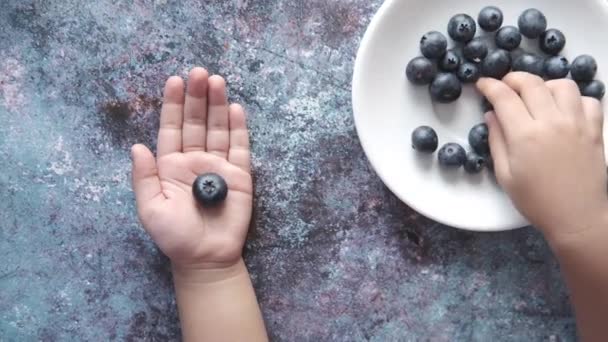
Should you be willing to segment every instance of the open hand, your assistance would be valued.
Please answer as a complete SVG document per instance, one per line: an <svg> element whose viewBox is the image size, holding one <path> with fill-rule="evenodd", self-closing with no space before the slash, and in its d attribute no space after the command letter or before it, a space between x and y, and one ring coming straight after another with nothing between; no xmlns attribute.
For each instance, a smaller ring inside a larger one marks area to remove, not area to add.
<svg viewBox="0 0 608 342"><path fill-rule="evenodd" d="M251 217L252 205L252 181L250 173L250 155L248 134L244 109L238 104L228 105L224 78L209 75L205 69L195 67L189 74L186 94L183 80L175 76L168 79L165 86L158 138L158 146L156 159L147 147L139 144L132 147L133 170L132 180L136 198L138 214L143 226L160 248L172 261L174 266L201 269L230 267L239 261ZM192 185L197 175L214 171L226 180L229 190L226 200L216 208L202 208L196 201L192 193Z"/></svg>

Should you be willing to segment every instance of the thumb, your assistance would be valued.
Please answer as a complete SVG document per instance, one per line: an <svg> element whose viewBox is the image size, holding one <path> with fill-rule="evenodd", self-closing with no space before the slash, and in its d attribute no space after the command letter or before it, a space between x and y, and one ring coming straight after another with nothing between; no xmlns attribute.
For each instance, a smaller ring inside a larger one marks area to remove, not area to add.
<svg viewBox="0 0 608 342"><path fill-rule="evenodd" d="M137 144L132 147L131 152L133 164L132 167L132 185L134 190L138 208L142 208L156 198L163 195L155 159L151 151L146 146L139 144Z"/></svg>

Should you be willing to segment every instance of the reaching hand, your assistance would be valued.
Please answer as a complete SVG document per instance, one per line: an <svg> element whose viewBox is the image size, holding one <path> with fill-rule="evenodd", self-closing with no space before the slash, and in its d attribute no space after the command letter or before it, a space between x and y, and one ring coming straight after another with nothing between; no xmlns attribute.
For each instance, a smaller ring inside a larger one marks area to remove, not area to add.
<svg viewBox="0 0 608 342"><path fill-rule="evenodd" d="M548 236L575 234L595 227L604 228L599 222L608 212L607 175L603 143L603 116L600 102L594 98L582 97L577 86L573 81L564 79L545 82L539 77L527 73L516 72L508 74L502 81L485 78L478 81L478 88L494 106L495 110L486 116L490 131L490 143L498 181L510 196L516 206L528 219Z"/></svg>
<svg viewBox="0 0 608 342"><path fill-rule="evenodd" d="M225 80L218 76L208 76L206 69L196 68L190 72L185 95L183 80L175 76L168 79L165 86L158 138L158 147L156 160L148 148L142 145L134 145L132 149L133 168L132 178L137 204L138 215L144 227L161 249L172 261L174 265L186 268L220 268L232 266L239 261L251 217L252 205L252 181L250 173L250 155L248 134L244 110L240 105L227 103ZM199 206L192 194L192 185L197 175L213 171L225 178L229 189L226 200L219 206L211 209Z"/></svg>

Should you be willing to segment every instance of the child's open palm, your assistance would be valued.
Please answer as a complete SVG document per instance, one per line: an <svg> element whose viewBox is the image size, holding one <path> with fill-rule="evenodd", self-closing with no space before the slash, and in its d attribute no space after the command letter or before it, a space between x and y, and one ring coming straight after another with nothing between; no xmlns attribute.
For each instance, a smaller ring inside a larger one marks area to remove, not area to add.
<svg viewBox="0 0 608 342"><path fill-rule="evenodd" d="M252 181L250 173L250 161L249 142L245 114L242 107L235 104L228 106L225 82L220 76L208 77L207 70L196 68L190 72L186 95L182 79L178 77L171 77L166 81L158 138L157 158L144 145L136 145L132 147L133 169L133 183L139 217L145 228L161 249L176 265L185 267L212 268L231 266L239 260L251 217L252 203ZM197 175L213 171L225 178L229 188L226 200L215 208L204 208L199 205L192 194L192 185Z"/></svg>

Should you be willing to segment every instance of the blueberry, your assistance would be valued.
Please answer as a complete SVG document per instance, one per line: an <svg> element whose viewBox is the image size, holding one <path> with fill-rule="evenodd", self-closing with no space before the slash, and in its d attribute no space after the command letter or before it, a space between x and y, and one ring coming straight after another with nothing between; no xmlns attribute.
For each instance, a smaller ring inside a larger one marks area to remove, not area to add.
<svg viewBox="0 0 608 342"><path fill-rule="evenodd" d="M477 64L468 62L461 64L457 72L457 76L461 82L466 83L474 83L481 77L481 73Z"/></svg>
<svg viewBox="0 0 608 342"><path fill-rule="evenodd" d="M473 18L466 14L457 14L451 18L448 24L448 33L451 38L455 41L464 43L470 41L475 36L476 30L476 23Z"/></svg>
<svg viewBox="0 0 608 342"><path fill-rule="evenodd" d="M460 64L460 57L452 50L448 50L445 54L439 61L439 68L444 71L451 72L457 70Z"/></svg>
<svg viewBox="0 0 608 342"><path fill-rule="evenodd" d="M420 126L413 131L411 136L412 142L412 147L416 150L423 153L431 153L435 152L438 146L438 138L437 134L434 129L428 126Z"/></svg>
<svg viewBox="0 0 608 342"><path fill-rule="evenodd" d="M474 151L481 155L485 155L490 153L489 142L489 133L488 126L484 123L480 123L471 128L468 138L469 144Z"/></svg>
<svg viewBox="0 0 608 342"><path fill-rule="evenodd" d="M572 79L578 82L587 81L592 81L596 75L598 67L597 63L593 57L588 55L582 55L575 58L571 65L571 71L570 69Z"/></svg>
<svg viewBox="0 0 608 342"><path fill-rule="evenodd" d="M582 82L578 83L581 94L584 96L593 97L601 101L605 94L605 86L603 82L598 80L594 80L587 82Z"/></svg>
<svg viewBox="0 0 608 342"><path fill-rule="evenodd" d="M488 32L493 32L497 30L502 26L503 20L503 15L502 11L498 8L494 6L489 6L482 9L479 14L478 19L478 23L480 27L484 30Z"/></svg>
<svg viewBox="0 0 608 342"><path fill-rule="evenodd" d="M430 59L437 59L441 57L445 54L447 47L447 40L445 36L441 33L436 31L430 31L423 36L420 41L420 50L424 56Z"/></svg>
<svg viewBox="0 0 608 342"><path fill-rule="evenodd" d="M228 190L227 182L219 175L214 173L207 173L198 176L194 182L192 187L193 195L200 204L206 207L212 207L218 205L225 200Z"/></svg>
<svg viewBox="0 0 608 342"><path fill-rule="evenodd" d="M549 79L558 79L566 77L570 71L570 65L568 59L562 56L553 56L545 60L544 67L544 72L545 76Z"/></svg>
<svg viewBox="0 0 608 342"><path fill-rule="evenodd" d="M464 164L464 168L466 172L473 174L474 174L478 173L482 171L486 164L485 158L482 156L473 151L469 151L466 155L466 160Z"/></svg>
<svg viewBox="0 0 608 342"><path fill-rule="evenodd" d="M428 59L423 57L416 57L409 62L406 69L406 75L409 81L414 84L419 85L423 85L430 84L435 77L437 73L437 69L434 63Z"/></svg>
<svg viewBox="0 0 608 342"><path fill-rule="evenodd" d="M533 8L531 8L524 11L520 16L518 20L518 27L522 34L528 38L532 39L537 38L546 30L547 26L547 20L544 14L538 10Z"/></svg>
<svg viewBox="0 0 608 342"><path fill-rule="evenodd" d="M513 64L512 67L513 71L522 71L537 75L543 78L544 68L544 59L537 55L528 53L524 53L513 60Z"/></svg>
<svg viewBox="0 0 608 342"><path fill-rule="evenodd" d="M482 61L486 57L488 53L488 48L486 44L482 39L478 37L470 41L465 45L463 49L463 53L465 58L472 62L478 63Z"/></svg>
<svg viewBox="0 0 608 342"><path fill-rule="evenodd" d="M486 113L494 110L493 106L488 100L486 97L483 97L482 101L481 106L483 113Z"/></svg>
<svg viewBox="0 0 608 342"><path fill-rule="evenodd" d="M560 30L554 29L549 29L542 34L539 41L539 46L542 51L550 55L556 55L560 53L563 49L566 43L566 38L564 34Z"/></svg>
<svg viewBox="0 0 608 342"><path fill-rule="evenodd" d="M438 153L438 159L440 165L448 168L458 168L464 165L466 158L466 152L464 148L458 144L454 143L447 143L441 147Z"/></svg>
<svg viewBox="0 0 608 342"><path fill-rule="evenodd" d="M481 71L483 76L492 77L497 79L501 79L511 70L511 58L510 54L506 51L501 49L497 49L488 54L488 56L482 61L481 66Z"/></svg>
<svg viewBox="0 0 608 342"><path fill-rule="evenodd" d="M439 73L435 78L431 84L429 89L432 99L440 103L447 103L452 102L459 98L461 94L462 90L462 85L457 76L452 73Z"/></svg>
<svg viewBox="0 0 608 342"><path fill-rule="evenodd" d="M519 31L516 27L512 26L505 26L498 30L495 38L497 47L510 51L516 49L521 44L522 37Z"/></svg>

